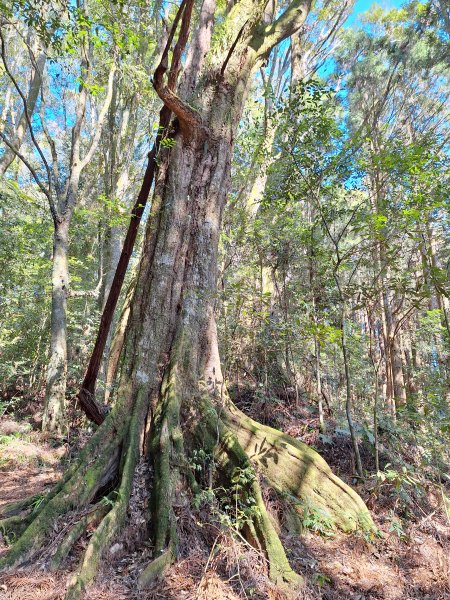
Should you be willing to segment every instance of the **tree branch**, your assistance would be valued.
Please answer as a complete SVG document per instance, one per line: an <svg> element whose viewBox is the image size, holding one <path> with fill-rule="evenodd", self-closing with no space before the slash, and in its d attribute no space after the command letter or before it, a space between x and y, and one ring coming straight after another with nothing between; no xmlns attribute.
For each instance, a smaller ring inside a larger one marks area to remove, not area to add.
<svg viewBox="0 0 450 600"><path fill-rule="evenodd" d="M177 13L165 48L160 63L156 69L154 75L152 82L155 90L167 108L177 116L179 120L181 129L186 137L190 137L194 134L207 134L207 130L203 124L201 115L175 94L174 90L177 77L181 63L181 54L187 42L189 31L191 17L194 1L192 0L183 0ZM173 52L173 58L168 77L168 85L163 84L164 76L167 70L167 59L170 45L180 18L182 19L179 37Z"/></svg>
<svg viewBox="0 0 450 600"><path fill-rule="evenodd" d="M258 29L252 38L249 45L255 50L260 57L265 57L269 54L273 47L294 34L303 24L311 8L311 0L293 0L282 14L272 24Z"/></svg>
<svg viewBox="0 0 450 600"><path fill-rule="evenodd" d="M56 194L57 199L59 203L61 202L62 192L60 182L60 177L58 163L58 159L55 141L51 136L48 130L47 126L45 122L45 104L44 95L41 89L41 102L40 107L39 114L41 121L41 125L45 136L49 145L52 158L52 173L54 181L54 186Z"/></svg>
<svg viewBox="0 0 450 600"><path fill-rule="evenodd" d="M114 77L116 72L115 62L111 67L109 74L108 81L107 94L98 118L96 130L90 147L87 153L80 163L80 170L83 170L92 158L98 146L103 128L104 122L111 103L113 92Z"/></svg>
<svg viewBox="0 0 450 600"><path fill-rule="evenodd" d="M15 78L9 68L6 59L6 48L2 30L0 26L0 44L2 61L7 74L17 91L22 101L24 109L25 116L33 143L39 154L45 166L48 182L48 188L44 193L48 199L53 221L56 223L58 217L55 205L53 201L51 189L51 174L49 166L45 157L35 137L29 114L28 112L27 101ZM8 146L24 163L30 171L42 191L45 189L43 185L37 177L35 172L30 165L24 158L2 135L2 138Z"/></svg>
<svg viewBox="0 0 450 600"><path fill-rule="evenodd" d="M51 207L53 203L50 197L49 190L43 185L34 169L24 156L17 150L14 147L4 134L0 130L0 137L13 153L23 162L30 172L40 189L48 199ZM56 216L52 213L52 216L55 220Z"/></svg>

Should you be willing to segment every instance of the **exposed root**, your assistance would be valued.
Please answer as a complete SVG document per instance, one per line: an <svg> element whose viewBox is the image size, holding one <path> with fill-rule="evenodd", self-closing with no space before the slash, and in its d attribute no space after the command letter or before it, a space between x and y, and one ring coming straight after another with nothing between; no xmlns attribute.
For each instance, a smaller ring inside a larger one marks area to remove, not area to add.
<svg viewBox="0 0 450 600"><path fill-rule="evenodd" d="M124 433L118 431L111 416L102 428L98 430L80 454L79 460L70 467L64 477L33 511L30 524L4 557L0 561L0 569L12 568L26 563L37 552L41 549L57 517L71 510L86 506L93 500L97 492L111 477L115 470L118 460L118 450Z"/></svg>
<svg viewBox="0 0 450 600"><path fill-rule="evenodd" d="M147 567L141 573L138 580L138 588L141 589L149 586L164 573L174 560L174 556L171 547L155 559L151 561Z"/></svg>
<svg viewBox="0 0 450 600"><path fill-rule="evenodd" d="M173 505L180 486L180 467L184 460L183 436L180 425L181 393L179 389L179 376L177 358L179 344L173 352L173 358L164 377L161 388L160 401L155 412L153 425L151 433L150 450L154 468L154 484L152 494L152 520L154 544L154 559L141 574L139 585L143 587L148 585L165 570L175 558L177 539L176 521L173 509Z"/></svg>
<svg viewBox="0 0 450 600"><path fill-rule="evenodd" d="M248 495L252 497L255 502L256 509L249 525L254 544L261 548L267 558L270 578L275 584L286 591L293 591L303 583L302 577L295 573L290 566L280 539L270 519L262 496L260 484L256 475L249 483ZM221 442L217 450L216 455L220 463L224 465L228 472L233 472L236 467L243 468L248 468L250 463L236 436L231 431L224 431L221 437Z"/></svg>
<svg viewBox="0 0 450 600"><path fill-rule="evenodd" d="M91 538L79 570L71 579L66 596L66 600L74 600L80 597L85 588L91 583L97 574L100 561L105 550L109 545L111 541L123 526L132 489L133 479L139 453L139 447L143 398L138 396L130 423L126 448L127 446L121 477L121 481L113 507L105 516Z"/></svg>
<svg viewBox="0 0 450 600"><path fill-rule="evenodd" d="M376 530L369 512L358 494L333 473L323 458L314 450L305 444L283 433L265 425L260 424L245 415L230 402L227 406L225 417L226 424L233 431L252 463L264 476L270 485L283 496L287 497L295 505L298 512L302 513L305 506L322 510L330 517L336 527L346 532L353 531L359 528Z"/></svg>
<svg viewBox="0 0 450 600"><path fill-rule="evenodd" d="M326 511L338 528L348 531L364 526L370 529L374 527L366 507L358 495L335 475L317 452L293 438L271 428L257 423L243 414L226 398L225 403L214 402L204 387L200 385L200 396L183 357L187 350L180 338L172 347L170 362L165 372L145 443L153 468L151 520L154 547L153 560L142 572L138 581L139 588L147 587L167 569L177 556L177 522L175 510L187 503L186 482L197 492L198 486L184 449L185 439L189 450L202 449L215 465L209 474L211 486L214 474L226 490L231 490L242 507L251 507L236 523L238 534L254 547L265 562L269 579L290 596L298 594L304 580L290 566L282 543L264 503L261 482L269 484L286 502L288 515L301 515L306 505ZM0 569L23 565L41 549L57 518L76 508L77 515L50 560L49 569L57 570L89 526L99 523L89 542L79 568L69 583L66 600L77 600L96 577L102 556L125 523L145 426L145 415L148 409L148 390L124 385L119 391L118 402L58 485L37 503L32 498L2 509L6 517L0 527L21 535L0 563ZM95 502L113 480L115 487L107 502ZM246 476L234 487L236 472ZM82 509L93 504L92 508L83 515Z"/></svg>
<svg viewBox="0 0 450 600"><path fill-rule="evenodd" d="M32 514L26 515L16 515L0 520L0 531L5 537L10 539L11 537L15 539L21 535L28 525L32 518Z"/></svg>
<svg viewBox="0 0 450 600"><path fill-rule="evenodd" d="M110 508L108 501L100 503L96 506L72 526L62 541L58 545L56 552L52 557L49 563L49 571L57 571L61 566L63 562L67 557L75 544L85 532L88 526L96 523L103 518Z"/></svg>
<svg viewBox="0 0 450 600"><path fill-rule="evenodd" d="M41 497L39 494L33 494L33 495L19 501L4 505L0 509L0 517L4 518L13 516L32 508L35 504Z"/></svg>
<svg viewBox="0 0 450 600"><path fill-rule="evenodd" d="M268 514L262 495L259 480L256 474L248 480L247 489L242 491L246 498L252 498L255 503L255 508L247 524L248 536L252 544L261 549L267 560L270 579L288 594L295 593L304 581L290 566L282 544ZM198 441L202 441L203 447L212 449L218 469L224 474L226 479L230 481L237 469L246 469L252 471L251 465L245 452L236 435L219 418L208 396L204 393L201 408L202 419L196 435Z"/></svg>

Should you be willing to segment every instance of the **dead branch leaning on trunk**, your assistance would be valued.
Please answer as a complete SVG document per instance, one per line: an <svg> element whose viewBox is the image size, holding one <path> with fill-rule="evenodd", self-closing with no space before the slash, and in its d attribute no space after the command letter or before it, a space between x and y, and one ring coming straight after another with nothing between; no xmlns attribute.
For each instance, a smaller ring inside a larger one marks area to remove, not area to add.
<svg viewBox="0 0 450 600"><path fill-rule="evenodd" d="M82 385L77 397L80 407L89 419L98 425L103 422L108 408L101 406L95 401L95 387L106 343L129 263L135 244L141 219L146 207L157 169L157 159L162 139L167 135L167 131L171 120L172 112L168 106L164 105L160 112L158 132L155 142L148 156L148 162L139 194L131 212L131 217L119 260L110 290L102 314L95 344L89 362ZM193 4L193 0L183 0L176 15L159 64L155 72L155 78L160 82L166 93L171 94L176 85L177 77L180 70L181 56L187 42L188 31ZM163 86L162 81L167 69L168 56L180 19L182 19L180 34L174 49L168 77L168 86Z"/></svg>

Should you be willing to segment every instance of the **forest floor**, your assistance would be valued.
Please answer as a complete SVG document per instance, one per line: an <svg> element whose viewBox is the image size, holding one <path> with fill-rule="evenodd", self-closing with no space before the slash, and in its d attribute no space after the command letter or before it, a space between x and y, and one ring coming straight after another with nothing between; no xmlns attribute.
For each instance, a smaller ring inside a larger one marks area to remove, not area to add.
<svg viewBox="0 0 450 600"><path fill-rule="evenodd" d="M343 535L330 531L313 518L300 534L281 533L292 566L305 577L306 586L298 595L299 600L369 599L404 600L414 599L433 600L450 599L450 526L438 486L429 482L407 481L408 492L405 500L402 482L394 481L375 484L373 478L355 487L369 506L380 533L380 538L368 539L361 535ZM180 532L180 560L166 572L164 579L145 591L136 591L137 575L152 555L150 546L143 538L137 539L135 533L142 522L148 494L145 479L143 475L137 478L131 504L129 525L110 550L96 584L85 597L94 600L132 599L201 600L237 600L242 598L258 600L281 600L285 597L270 584L265 574L263 561L256 551L223 527L205 505L194 512L188 507L182 507L177 517ZM42 494L55 482L82 442L84 434L79 431L69 444L57 445L42 435L25 416L4 415L0 422L0 506L33 494ZM350 443L345 437L329 435L322 444L317 432L317 417L305 409L283 408L266 414L266 422L283 427L285 431L318 448L336 473L350 484L354 484ZM39 557L32 567L0 575L0 599L5 600L55 600L63 597L67 580L88 541L82 539L77 544L64 571L50 574L42 570ZM278 499L268 496L268 504L275 521L279 523L280 506ZM260 406L245 398L240 406L260 415ZM55 524L54 543L60 538L68 522L59 522ZM0 555L6 551L8 540L0 536ZM363 452L363 459L370 462L371 457ZM146 465L141 465L142 474L147 472Z"/></svg>

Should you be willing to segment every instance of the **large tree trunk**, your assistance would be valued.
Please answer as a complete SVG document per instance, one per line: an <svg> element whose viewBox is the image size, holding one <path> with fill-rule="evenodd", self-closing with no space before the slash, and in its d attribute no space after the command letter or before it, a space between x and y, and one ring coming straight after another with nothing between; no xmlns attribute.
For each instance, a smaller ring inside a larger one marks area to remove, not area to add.
<svg viewBox="0 0 450 600"><path fill-rule="evenodd" d="M334 475L318 453L288 436L245 417L229 400L221 373L214 318L219 232L229 185L233 141L254 67L265 57L253 47L261 43L241 23L260 23L264 5L249 5L252 14L239 15L239 4L232 9L228 31L242 40L220 56L216 69L217 51L210 57L207 74L199 80L192 71L190 105L164 88L155 73L155 88L177 117L173 124L174 147L161 149L154 198L146 230L141 261L123 345L121 373L114 407L60 484L46 498L28 526L0 564L4 568L22 564L42 546L55 518L71 509L92 503L107 481L118 483L110 506L88 544L82 563L70 584L67 598L76 598L96 574L101 555L125 521L137 461L142 453L152 464L153 482L150 520L154 547L153 561L141 575L141 586L146 584L176 557L177 508L188 495L188 488L199 488L191 467L193 452L201 448L212 461L216 485L228 487L238 468L251 473L241 491L242 502L251 499L257 509L249 516L243 533L266 555L269 577L291 594L302 581L290 566L263 501L262 485L272 486L289 505L294 514L303 514L302 502L328 511L336 526L348 531L361 527L373 527L368 511L358 495ZM80 523L64 547L70 546L84 525Z"/></svg>

